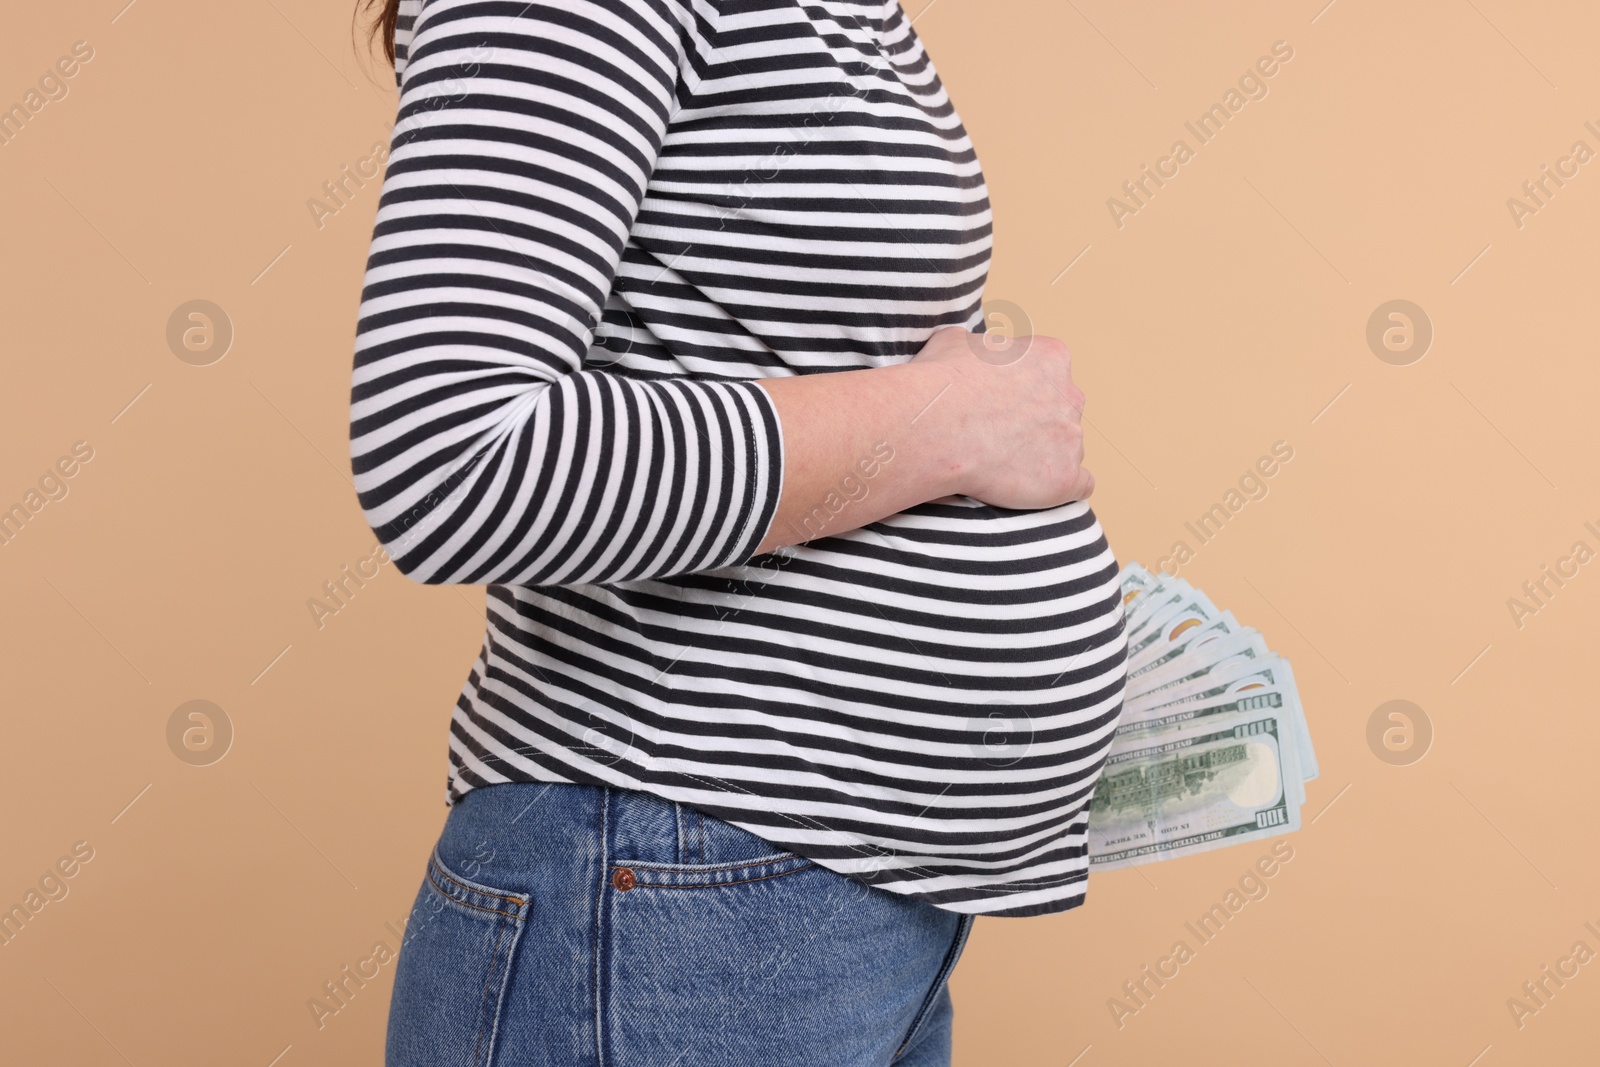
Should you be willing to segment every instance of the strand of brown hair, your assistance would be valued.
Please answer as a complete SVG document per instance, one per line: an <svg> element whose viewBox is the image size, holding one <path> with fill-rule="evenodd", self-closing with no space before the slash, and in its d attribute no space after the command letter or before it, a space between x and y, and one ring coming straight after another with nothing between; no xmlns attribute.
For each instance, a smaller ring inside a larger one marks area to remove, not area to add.
<svg viewBox="0 0 1600 1067"><path fill-rule="evenodd" d="M380 38L387 61L393 66L395 59L394 40L399 4L399 0L356 0L356 14L358 18L363 10L372 13L368 33L369 46L373 38Z"/></svg>

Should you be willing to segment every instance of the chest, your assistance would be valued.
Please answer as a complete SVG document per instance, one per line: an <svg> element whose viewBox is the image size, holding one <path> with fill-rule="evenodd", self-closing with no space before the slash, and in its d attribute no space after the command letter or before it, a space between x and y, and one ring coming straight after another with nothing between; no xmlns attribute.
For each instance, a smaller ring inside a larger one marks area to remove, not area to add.
<svg viewBox="0 0 1600 1067"><path fill-rule="evenodd" d="M795 335L817 338L825 365L882 363L906 356L902 349L920 339L889 336L912 320L927 331L964 318L980 298L990 253L990 216L986 185L974 147L927 53L899 4L754 0L722 4L722 15L687 62L679 99L630 239L634 256L660 266L658 278L679 283L681 295L714 303L740 327L803 363L806 351Z"/></svg>

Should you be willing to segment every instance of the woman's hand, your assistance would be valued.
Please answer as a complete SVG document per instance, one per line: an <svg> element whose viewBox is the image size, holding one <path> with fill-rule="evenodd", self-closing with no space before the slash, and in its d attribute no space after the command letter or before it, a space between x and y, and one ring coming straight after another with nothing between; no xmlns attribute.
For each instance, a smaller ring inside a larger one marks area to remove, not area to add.
<svg viewBox="0 0 1600 1067"><path fill-rule="evenodd" d="M1034 511L1089 497L1095 480L1082 465L1081 392L1071 381L1069 354L1060 340L1038 336L1008 339L951 326L933 333L913 359L876 368L759 379L777 407L784 442L781 496L773 520L756 553L858 528L927 501L960 494L999 507Z"/></svg>
<svg viewBox="0 0 1600 1067"><path fill-rule="evenodd" d="M956 492L1001 508L1042 509L1091 496L1095 477L1084 467L1081 416L1086 397L1071 379L1071 355L1060 340L1045 336L1006 338L997 334L976 334L952 325L934 333L910 364L940 363L957 372L955 411L946 416L957 441L954 453L967 458L958 476Z"/></svg>

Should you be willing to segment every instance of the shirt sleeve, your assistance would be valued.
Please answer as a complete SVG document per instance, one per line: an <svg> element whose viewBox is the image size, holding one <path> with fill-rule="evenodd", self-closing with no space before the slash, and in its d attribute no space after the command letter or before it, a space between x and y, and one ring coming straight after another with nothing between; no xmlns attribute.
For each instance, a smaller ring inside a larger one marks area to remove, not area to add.
<svg viewBox="0 0 1600 1067"><path fill-rule="evenodd" d="M741 563L753 556L775 515L782 475L782 431L770 396L752 381L628 374L605 353L586 367L595 329L657 157L696 24L692 0L408 0L397 45L398 112L364 280L352 376L351 455L356 491L367 520L402 574L424 583L575 585L657 578Z"/></svg>

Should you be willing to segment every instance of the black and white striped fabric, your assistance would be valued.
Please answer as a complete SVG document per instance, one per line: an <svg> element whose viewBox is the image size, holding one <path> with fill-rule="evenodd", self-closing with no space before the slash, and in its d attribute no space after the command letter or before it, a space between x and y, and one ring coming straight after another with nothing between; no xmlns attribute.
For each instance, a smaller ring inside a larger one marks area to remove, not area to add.
<svg viewBox="0 0 1600 1067"><path fill-rule="evenodd" d="M487 638L452 715L447 803L475 788L507 781L572 781L644 790L732 822L840 873L959 912L1020 916L1065 910L1084 900L1088 803L1122 707L1125 641L1116 559L1087 504L1020 512L947 496L853 531L829 533L829 517L895 459L892 433L812 512L813 541L755 556L774 517L785 467L780 423L757 378L885 365L906 360L943 324L981 330L992 230L986 188L973 147L905 13L895 0L402 0L397 38L399 108L365 281L353 375L351 450L361 506L400 570L418 582L487 584Z"/></svg>

